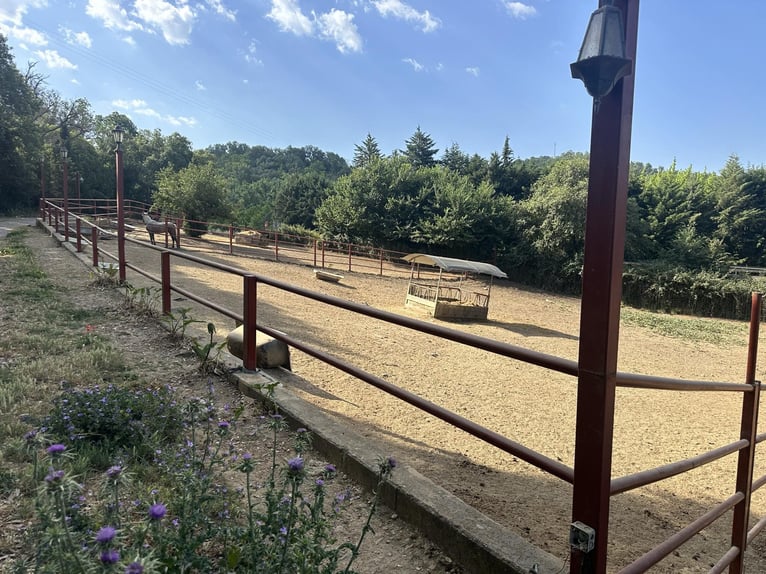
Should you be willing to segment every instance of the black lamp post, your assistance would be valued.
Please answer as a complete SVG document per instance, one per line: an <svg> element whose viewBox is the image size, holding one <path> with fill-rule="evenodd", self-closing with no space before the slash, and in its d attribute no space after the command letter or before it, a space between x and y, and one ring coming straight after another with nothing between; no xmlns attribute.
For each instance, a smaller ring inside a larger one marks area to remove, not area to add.
<svg viewBox="0 0 766 574"><path fill-rule="evenodd" d="M117 217L118 258L119 280L122 284L126 278L125 257L125 237L124 214L124 201L122 151L122 144L124 137L124 131L119 125L114 128L113 133L114 140L116 144L115 153L116 157Z"/></svg>
<svg viewBox="0 0 766 574"><path fill-rule="evenodd" d="M45 177L44 168L45 170L44 154L41 154L40 159L40 174L41 196L40 206L41 214L41 219L45 220L46 207L45 202Z"/></svg>
<svg viewBox="0 0 766 574"><path fill-rule="evenodd" d="M583 270L579 354L572 521L570 529L570 573L600 574L607 571L607 550L620 311L634 84L633 65L636 55L639 0L601 0L600 6L592 15L578 61L571 65L572 76L583 80L593 98L590 159Z"/></svg>
<svg viewBox="0 0 766 574"><path fill-rule="evenodd" d="M63 171L63 199L64 221L64 235L65 241L69 241L68 208L68 166L67 157L68 153L66 147L62 147L61 152Z"/></svg>

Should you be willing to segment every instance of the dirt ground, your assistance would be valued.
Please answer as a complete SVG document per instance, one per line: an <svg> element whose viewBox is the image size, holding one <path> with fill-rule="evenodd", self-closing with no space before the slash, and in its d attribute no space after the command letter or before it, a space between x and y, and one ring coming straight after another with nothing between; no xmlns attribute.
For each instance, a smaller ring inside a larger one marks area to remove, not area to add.
<svg viewBox="0 0 766 574"><path fill-rule="evenodd" d="M59 287L62 297L71 297L79 308L97 311L99 318L90 326L97 335L105 337L115 346L122 350L133 371L149 384L171 385L181 397L188 399L200 397L213 400L221 413L225 408L232 410L241 404L245 406L242 416L232 428L233 441L238 452L251 452L255 463L252 483L265 483L271 461L272 431L267 427L262 406L244 396L226 379L199 372L199 363L188 346L173 340L156 318L125 309L123 295L118 290L93 286L95 275L41 231L32 231L25 242L35 252L44 271ZM367 536L353 568L362 574L387 574L393 571L404 574L459 574L464 571L440 549L382 505L371 520L374 533ZM335 520L333 534L339 542L357 542L370 509L372 495L341 474L328 483L328 501L341 492L347 501ZM12 500L3 500L0 504L0 572L10 572L26 526L25 522L19 520ZM282 462L293 456L293 433L285 430L278 435L278 460ZM309 476L318 476L327 464L318 454L306 456ZM236 472L227 476L233 486L242 480L242 473Z"/></svg>
<svg viewBox="0 0 766 574"><path fill-rule="evenodd" d="M576 399L576 379L357 315L258 284L258 321L346 360L363 366L366 370L562 463L573 467ZM384 444L388 452L541 548L565 560L568 555L568 532L571 519L571 487L515 458L302 353L293 350L292 367L306 382L293 390L304 399ZM739 435L741 395L732 393L689 393L618 388L615 418L613 478L700 454L712 448L733 442ZM609 540L609 572L620 569L733 494L736 457L731 457L669 480L612 498ZM580 300L527 290L502 280L492 287L488 322L450 323L446 326L568 359L577 360ZM717 344L682 340L629 324L621 328L619 371L692 379L742 382L745 375L747 324L731 322L733 334ZM306 288L400 314L435 321L403 307L407 278L345 272L340 284L317 281L310 267L211 252L208 244L183 238L183 250L208 249L202 256ZM728 513L650 571L666 573L707 571L728 550L732 513ZM173 257L172 282L234 311L241 312L242 279ZM233 328L233 322L174 295L173 308L190 307L193 318L215 322L221 334ZM127 261L159 276L159 253L129 244ZM761 535L748 549L748 572L766 572L766 543ZM759 491L753 500L751 526L766 513L766 497ZM766 458L756 457L756 477L766 474ZM139 275L129 270L128 281L136 286L149 284ZM759 364L765 365L766 351L761 345Z"/></svg>

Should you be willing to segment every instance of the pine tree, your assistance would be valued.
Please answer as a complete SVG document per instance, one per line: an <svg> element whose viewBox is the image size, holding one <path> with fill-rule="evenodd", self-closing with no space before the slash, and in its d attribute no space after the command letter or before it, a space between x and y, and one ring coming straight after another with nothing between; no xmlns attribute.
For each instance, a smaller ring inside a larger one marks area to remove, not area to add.
<svg viewBox="0 0 766 574"><path fill-rule="evenodd" d="M367 138L360 144L356 144L353 162L353 167L363 167L368 165L373 161L382 157L379 147L376 141L368 131Z"/></svg>
<svg viewBox="0 0 766 574"><path fill-rule="evenodd" d="M419 125L415 132L406 142L406 150L403 151L404 156L408 159L411 164L416 167L428 167L436 164L435 156L439 151L435 146L433 139L421 130Z"/></svg>

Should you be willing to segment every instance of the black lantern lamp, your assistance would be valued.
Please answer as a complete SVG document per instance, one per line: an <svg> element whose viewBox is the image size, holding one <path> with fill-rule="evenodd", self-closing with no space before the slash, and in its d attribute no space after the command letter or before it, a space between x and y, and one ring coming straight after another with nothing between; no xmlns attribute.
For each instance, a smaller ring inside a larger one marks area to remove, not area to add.
<svg viewBox="0 0 766 574"><path fill-rule="evenodd" d="M123 128L118 124L113 130L113 137L118 149L119 149L123 141L124 137L124 132Z"/></svg>
<svg viewBox="0 0 766 574"><path fill-rule="evenodd" d="M625 58L625 43L623 19L621 10L611 4L613 0L609 0L609 4L600 7L591 15L585 37L579 53L578 60L570 65L572 77L582 80L589 94L597 100L609 93L621 78L631 73L632 69L632 60Z"/></svg>

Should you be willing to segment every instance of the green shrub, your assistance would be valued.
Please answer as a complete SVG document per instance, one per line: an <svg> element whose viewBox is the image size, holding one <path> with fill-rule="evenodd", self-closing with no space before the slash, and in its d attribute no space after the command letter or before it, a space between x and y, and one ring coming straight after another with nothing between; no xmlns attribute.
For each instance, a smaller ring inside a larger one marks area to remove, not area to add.
<svg viewBox="0 0 766 574"><path fill-rule="evenodd" d="M145 390L122 388L112 385L66 391L54 400L53 409L43 424L44 432L55 439L69 444L75 449L96 444L112 456L122 452L130 452L138 458L151 458L155 445L175 438L182 427L181 409L177 406L171 389L167 387Z"/></svg>

